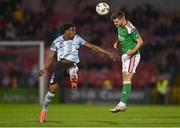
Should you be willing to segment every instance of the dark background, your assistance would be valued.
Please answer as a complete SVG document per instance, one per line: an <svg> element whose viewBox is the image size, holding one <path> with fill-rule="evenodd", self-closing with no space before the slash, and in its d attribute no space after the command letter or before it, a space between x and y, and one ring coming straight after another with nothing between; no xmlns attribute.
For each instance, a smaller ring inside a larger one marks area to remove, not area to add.
<svg viewBox="0 0 180 128"><path fill-rule="evenodd" d="M119 52L113 48L113 44L117 37L117 32L110 18L112 11L120 9L126 13L126 16L138 30L142 36L144 43L143 47L141 50L141 61L138 67L137 72L133 79L133 87L134 93L130 97L130 102L135 103L150 103L173 104L180 104L180 76L179 72L180 54L180 8L179 10L180 0L150 0L152 1L140 0L136 1L130 0L116 0L111 1L105 0L110 6L111 9L109 14L104 16L98 15L95 11L95 7L99 1L97 0L73 0L69 1L65 0L0 0L0 41L32 41L43 40L46 48L46 53L48 53L49 47L54 39L59 35L61 25L66 22L71 22L75 24L77 28L77 33L86 40L110 51ZM122 83L121 74L121 62L114 62L106 56L91 51L85 48L81 48L79 53L81 61L79 64L79 96L76 100L72 99L70 91L69 78L66 78L64 82L64 86L69 95L64 97L65 101L94 102L110 102L118 99L117 95L120 95L121 83ZM17 47L10 47L0 46L0 93L1 97L11 94L15 90L20 89L19 93L23 93L23 90L35 88L37 91L38 83L38 78L37 73L39 69L37 65L38 61L38 49L35 47L25 47L21 48ZM166 98L159 98L157 86L157 81L161 78L168 80L169 83L164 96ZM107 100L102 99L98 94L102 93L102 91L106 91ZM9 98L2 99L1 99L2 102L7 102ZM46 81L48 81L49 75L47 75ZM85 93L91 96L88 96L80 93ZM92 99L91 94L96 95ZM86 93L93 90L90 94ZM134 95L138 98L133 99ZM21 101L28 101L26 99ZM32 89L32 94L34 93ZM112 94L113 96L108 96Z"/></svg>

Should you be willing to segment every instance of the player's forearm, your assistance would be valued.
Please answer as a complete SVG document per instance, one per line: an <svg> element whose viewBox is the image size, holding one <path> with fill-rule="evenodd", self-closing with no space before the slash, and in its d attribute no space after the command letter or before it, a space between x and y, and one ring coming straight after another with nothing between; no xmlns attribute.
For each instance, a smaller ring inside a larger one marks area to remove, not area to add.
<svg viewBox="0 0 180 128"><path fill-rule="evenodd" d="M138 51L139 49L140 51L140 47L141 48L143 44L143 40L140 38L136 40L137 42L136 46L131 50L134 52L134 53Z"/></svg>
<svg viewBox="0 0 180 128"><path fill-rule="evenodd" d="M87 47L97 52L99 52L110 56L110 53L107 51L97 46L87 42L85 45Z"/></svg>
<svg viewBox="0 0 180 128"><path fill-rule="evenodd" d="M117 49L119 48L119 40L116 40L115 44L114 42L114 48Z"/></svg>
<svg viewBox="0 0 180 128"><path fill-rule="evenodd" d="M54 60L55 56L56 55L52 52L50 52L46 61L45 62L44 66L43 67L44 70L47 70Z"/></svg>
<svg viewBox="0 0 180 128"><path fill-rule="evenodd" d="M47 59L43 67L44 70L47 70L52 63L52 59Z"/></svg>
<svg viewBox="0 0 180 128"><path fill-rule="evenodd" d="M109 56L111 54L109 52L97 46L94 46L92 49L97 52L99 52Z"/></svg>
<svg viewBox="0 0 180 128"><path fill-rule="evenodd" d="M118 45L119 41L120 40L116 40L115 44L116 42Z"/></svg>
<svg viewBox="0 0 180 128"><path fill-rule="evenodd" d="M132 49L133 53L136 53L139 49L140 51L140 49L142 46L142 44L138 44Z"/></svg>

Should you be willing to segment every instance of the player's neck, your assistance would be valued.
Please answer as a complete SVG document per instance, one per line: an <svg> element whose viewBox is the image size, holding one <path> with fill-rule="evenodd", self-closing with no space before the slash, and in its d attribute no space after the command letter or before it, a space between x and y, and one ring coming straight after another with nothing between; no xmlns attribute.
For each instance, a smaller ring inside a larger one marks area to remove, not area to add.
<svg viewBox="0 0 180 128"><path fill-rule="evenodd" d="M69 40L70 38L66 35L64 33L63 38L65 40Z"/></svg>

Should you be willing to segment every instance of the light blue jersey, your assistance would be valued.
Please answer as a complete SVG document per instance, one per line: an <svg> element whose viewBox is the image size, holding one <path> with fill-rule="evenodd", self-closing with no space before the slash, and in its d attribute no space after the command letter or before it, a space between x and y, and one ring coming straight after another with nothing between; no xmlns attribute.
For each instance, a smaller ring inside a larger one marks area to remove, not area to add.
<svg viewBox="0 0 180 128"><path fill-rule="evenodd" d="M64 40L63 35L61 35L55 39L52 44L50 50L56 52L57 52L57 60L60 61L62 59L66 59L74 62L77 63L80 61L79 58L78 54L78 50L80 47L80 46L85 44L87 42L78 35L75 35L73 39L71 40Z"/></svg>

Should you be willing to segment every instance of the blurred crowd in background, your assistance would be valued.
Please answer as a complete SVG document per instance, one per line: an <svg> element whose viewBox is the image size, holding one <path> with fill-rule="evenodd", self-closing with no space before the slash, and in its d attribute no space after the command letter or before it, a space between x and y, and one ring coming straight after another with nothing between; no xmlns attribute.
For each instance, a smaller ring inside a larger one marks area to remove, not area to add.
<svg viewBox="0 0 180 128"><path fill-rule="evenodd" d="M97 3L89 1L85 2L82 0L74 0L71 4L71 8L65 9L66 7L57 11L56 6L59 4L65 3L65 0L57 1L59 0L50 1L52 0L41 0L40 6L35 11L26 6L21 0L0 0L0 41L6 40L10 41L17 40L44 40L47 52L52 42L60 33L60 26L67 21L72 22L76 25L78 34L86 40L106 49L110 51L119 52L113 48L113 43L117 38L117 32L110 18L111 13L105 16L99 16L95 11L95 7ZM116 9L120 9L125 12L127 18L131 21L141 34L144 40L144 45L141 51L141 61L136 74L133 80L133 88L148 88L155 87L158 80L163 78L168 80L168 86L178 86L179 73L180 53L180 13L176 11L170 11L162 12L150 4L144 4L129 10L127 6L120 6ZM79 72L79 83L80 87L84 86L102 88L121 88L121 69L120 62L114 62L107 57L90 51L84 47L80 51L81 62L79 64L80 71ZM19 65L9 64L12 68L16 68L16 73L22 72L18 79L23 79L27 75L32 75L36 77L31 78L31 80L26 80L26 86L37 86L38 79L36 74L38 69L27 71L21 71L21 67L25 66L28 70L28 66L37 67L34 62L33 66L33 60L38 60L36 56L31 57L31 59L26 60L25 65L20 65L24 58L20 58L16 56L19 50L15 50L14 55L15 60L11 57L9 61L13 59ZM6 87L11 86L13 79L11 73L7 73L1 60L3 60L3 48L0 48L0 80L0 87ZM6 53L11 51L11 49L6 49ZM68 80L65 80L66 85L68 85ZM23 81L22 83L18 85L23 86ZM18 54L24 54L23 52Z"/></svg>

